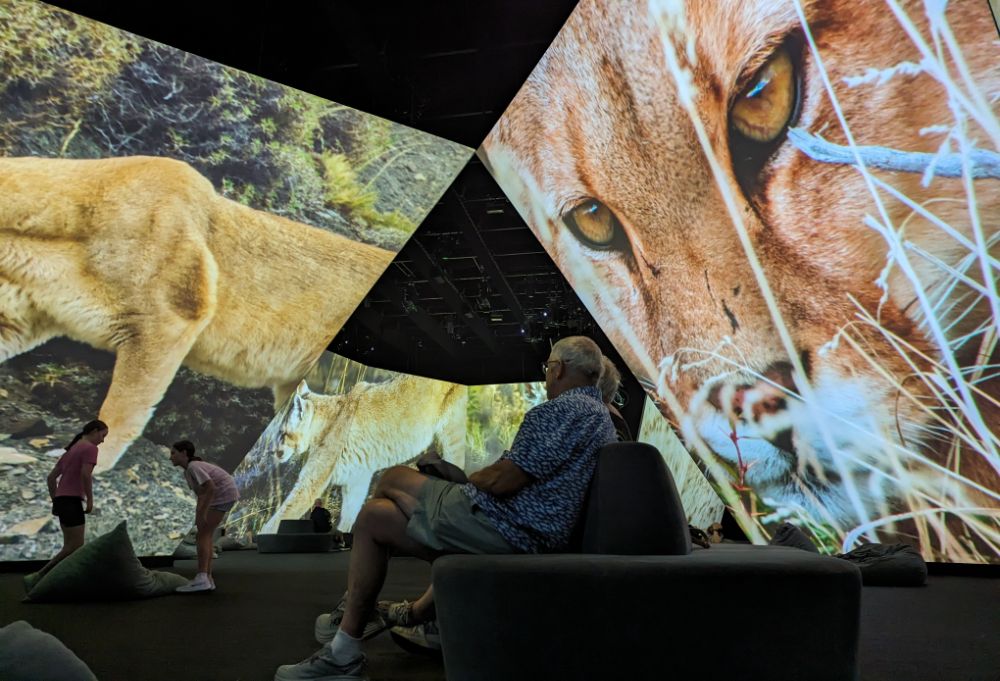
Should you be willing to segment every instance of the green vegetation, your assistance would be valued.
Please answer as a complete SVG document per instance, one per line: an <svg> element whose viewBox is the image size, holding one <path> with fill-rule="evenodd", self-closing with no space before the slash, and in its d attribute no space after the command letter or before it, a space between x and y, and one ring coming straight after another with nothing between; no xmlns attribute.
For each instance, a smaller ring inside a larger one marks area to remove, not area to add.
<svg viewBox="0 0 1000 681"><path fill-rule="evenodd" d="M0 0L0 135L0 155L90 158L133 155L166 156L186 161L208 177L224 196L244 204L395 250L401 247L471 153L468 149L322 99L38 3L21 0Z"/></svg>
<svg viewBox="0 0 1000 681"><path fill-rule="evenodd" d="M378 197L370 185L362 185L359 181L353 166L344 154L325 152L321 157L326 185L325 195L330 203L351 212L372 224L380 224L387 228L397 230L407 235L413 232L417 226L401 212L395 210L388 213L380 213L375 206Z"/></svg>
<svg viewBox="0 0 1000 681"><path fill-rule="evenodd" d="M493 462L511 445L526 412L544 400L544 388L538 384L505 384L501 385L470 386L468 399L466 437L466 454L467 466L473 469L480 468Z"/></svg>

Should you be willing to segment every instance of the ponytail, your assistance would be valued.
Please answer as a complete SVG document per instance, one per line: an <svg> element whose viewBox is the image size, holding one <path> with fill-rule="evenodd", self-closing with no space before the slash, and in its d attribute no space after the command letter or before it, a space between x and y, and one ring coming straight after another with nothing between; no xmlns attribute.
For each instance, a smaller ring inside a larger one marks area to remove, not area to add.
<svg viewBox="0 0 1000 681"><path fill-rule="evenodd" d="M99 420L94 420L87 423L83 428L81 432L77 434L65 448L66 451L72 448L83 436L95 431L108 429L107 425L103 422Z"/></svg>

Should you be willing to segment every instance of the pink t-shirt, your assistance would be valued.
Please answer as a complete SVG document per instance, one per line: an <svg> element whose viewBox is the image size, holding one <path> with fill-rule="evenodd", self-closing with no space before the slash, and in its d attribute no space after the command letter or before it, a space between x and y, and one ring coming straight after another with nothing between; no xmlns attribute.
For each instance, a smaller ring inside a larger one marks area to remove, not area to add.
<svg viewBox="0 0 1000 681"><path fill-rule="evenodd" d="M209 505L214 506L237 501L239 497L238 490L232 476L219 466L203 461L193 461L188 464L185 473L185 477L190 487L196 494L200 486L210 479L214 484L214 493Z"/></svg>
<svg viewBox="0 0 1000 681"><path fill-rule="evenodd" d="M60 457L55 466L55 470L60 475L56 489L56 496L63 496L78 497L82 499L86 498L82 478L82 472L85 464L92 466L96 465L98 458L98 447L89 441L80 439Z"/></svg>

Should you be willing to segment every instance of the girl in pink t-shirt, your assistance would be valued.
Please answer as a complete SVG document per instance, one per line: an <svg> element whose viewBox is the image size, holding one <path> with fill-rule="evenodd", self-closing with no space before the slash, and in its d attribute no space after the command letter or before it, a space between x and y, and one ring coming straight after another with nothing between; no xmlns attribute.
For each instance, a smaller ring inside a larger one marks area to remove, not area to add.
<svg viewBox="0 0 1000 681"><path fill-rule="evenodd" d="M235 482L230 474L216 465L205 462L195 455L195 447L189 440L175 442L170 451L170 462L185 469L184 477L197 496L196 513L198 573L188 584L177 588L178 592L186 593L215 590L215 585L211 571L213 552L213 534L227 513L235 504L239 497Z"/></svg>
<svg viewBox="0 0 1000 681"><path fill-rule="evenodd" d="M86 424L78 435L72 440L47 477L49 493L52 500L52 513L59 518L64 540L62 549L39 571L25 577L25 586L30 591L34 584L57 564L82 546L85 540L85 515L93 512L93 471L98 459L98 447L108 434L108 427L99 419Z"/></svg>

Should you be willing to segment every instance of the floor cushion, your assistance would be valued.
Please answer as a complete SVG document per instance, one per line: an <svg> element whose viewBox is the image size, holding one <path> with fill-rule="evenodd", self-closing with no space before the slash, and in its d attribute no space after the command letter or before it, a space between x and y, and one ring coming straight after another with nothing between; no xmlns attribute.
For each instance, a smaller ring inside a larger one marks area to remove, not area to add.
<svg viewBox="0 0 1000 681"><path fill-rule="evenodd" d="M25 600L36 602L124 600L150 597L172 593L176 587L186 584L188 580L174 573L149 570L142 565L136 557L127 530L126 521L122 521L114 530L91 541L63 560L32 587Z"/></svg>
<svg viewBox="0 0 1000 681"><path fill-rule="evenodd" d="M790 523L784 521L777 529L769 542L770 545L791 547L797 548L815 553L818 553L818 549L805 533L801 529Z"/></svg>
<svg viewBox="0 0 1000 681"><path fill-rule="evenodd" d="M230 536L223 535L214 542L214 548L218 551L228 551L241 550L245 548L245 544Z"/></svg>
<svg viewBox="0 0 1000 681"><path fill-rule="evenodd" d="M920 553L913 547L905 543L889 544L874 543L865 545L837 557L854 563L860 570L864 586L922 586L926 584L928 573L927 565Z"/></svg>
<svg viewBox="0 0 1000 681"><path fill-rule="evenodd" d="M85 663L60 641L55 636L34 628L28 622L21 620L0 628L0 668L4 681L98 681Z"/></svg>

